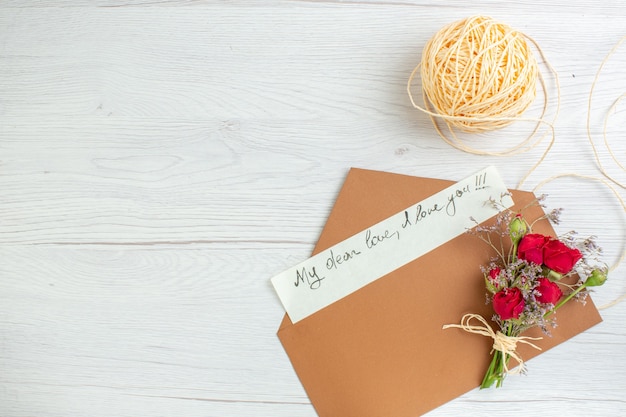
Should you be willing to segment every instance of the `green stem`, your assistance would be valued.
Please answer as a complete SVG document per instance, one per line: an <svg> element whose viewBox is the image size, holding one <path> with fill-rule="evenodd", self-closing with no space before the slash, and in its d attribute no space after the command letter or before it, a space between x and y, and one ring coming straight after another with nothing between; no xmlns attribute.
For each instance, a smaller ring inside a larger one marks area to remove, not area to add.
<svg viewBox="0 0 626 417"><path fill-rule="evenodd" d="M495 370L498 360L498 352L495 352L486 373L485 374L482 382L479 389L483 389L491 387L495 381L497 373L496 374Z"/></svg>
<svg viewBox="0 0 626 417"><path fill-rule="evenodd" d="M501 357L499 373L499 377L496 384L496 388L502 387L505 376L504 370L507 363L509 359L509 355L502 352L499 352Z"/></svg>
<svg viewBox="0 0 626 417"><path fill-rule="evenodd" d="M517 252L519 241L515 242L514 242L512 247L511 254L509 260L510 262L514 262L517 257Z"/></svg>
<svg viewBox="0 0 626 417"><path fill-rule="evenodd" d="M499 351L495 351L492 358L489 366L486 372L480 387L480 389L490 388L495 382L497 388L502 387L505 376L506 376L504 372L505 366L510 358L510 355L504 353ZM510 336L513 330L513 326L509 323L506 323L503 330L506 335Z"/></svg>

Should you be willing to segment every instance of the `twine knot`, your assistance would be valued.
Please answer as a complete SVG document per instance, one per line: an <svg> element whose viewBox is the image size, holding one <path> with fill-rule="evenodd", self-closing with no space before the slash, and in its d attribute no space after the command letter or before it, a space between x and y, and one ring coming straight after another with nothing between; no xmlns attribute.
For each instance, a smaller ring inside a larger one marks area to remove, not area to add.
<svg viewBox="0 0 626 417"><path fill-rule="evenodd" d="M443 326L442 329L455 328L459 328L470 333L482 335L493 339L492 351L499 351L504 355L513 358L518 364L517 368L510 370L508 366L508 361L504 361L504 370L506 374L516 374L523 373L525 369L525 365L523 359L517 352L517 343L524 343L538 350L542 349L528 340L541 340L541 337L518 336L510 336L505 334L500 331L495 332L488 324L486 320L481 316L477 314L467 314L462 317L460 324L448 324ZM473 318L481 322L481 325L471 325L470 322Z"/></svg>

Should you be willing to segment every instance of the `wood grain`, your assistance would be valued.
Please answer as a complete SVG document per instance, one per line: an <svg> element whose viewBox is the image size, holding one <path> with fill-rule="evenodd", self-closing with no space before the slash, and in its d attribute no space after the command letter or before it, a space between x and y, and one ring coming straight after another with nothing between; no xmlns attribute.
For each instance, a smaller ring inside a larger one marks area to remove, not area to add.
<svg viewBox="0 0 626 417"><path fill-rule="evenodd" d="M316 415L275 334L284 313L268 278L308 257L350 166L455 180L493 163L509 186L515 188L549 145L549 133L536 148L512 158L467 155L448 146L436 134L428 117L411 108L405 88L425 41L444 24L471 14L490 14L535 38L558 75L560 99L553 149L521 187L530 190L543 179L566 171L599 176L587 132L588 99L592 82L607 52L625 35L626 7L620 0L592 4L578 0L515 2L494 0L477 4L460 1L304 1L78 0L4 0L0 5L0 415L9 417L266 416L312 417ZM529 362L530 374L508 380L504 390L472 391L428 414L470 416L536 414L547 416L626 416L626 330L626 302L602 311L604 323ZM572 229L597 236L611 264L625 251L626 217L613 193L601 183L564 177L545 186L549 205L566 209L558 233ZM591 137L609 174L626 184L626 174L611 158L602 138L603 120L610 106L626 89L626 45L606 62L594 91L590 116ZM518 122L505 130L467 140L480 148L505 147L522 141L535 125ZM620 102L610 115L606 137L617 158L624 164L625 104ZM600 306L626 292L625 266L619 264L607 284L592 296ZM548 95L548 120L557 114L557 79L542 60ZM536 116L542 104L541 97L528 112Z"/></svg>

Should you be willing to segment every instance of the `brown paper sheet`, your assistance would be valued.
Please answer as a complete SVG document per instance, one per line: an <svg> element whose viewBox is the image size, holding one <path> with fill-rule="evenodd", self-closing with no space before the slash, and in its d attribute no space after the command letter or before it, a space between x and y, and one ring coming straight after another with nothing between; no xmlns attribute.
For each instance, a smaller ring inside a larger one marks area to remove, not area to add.
<svg viewBox="0 0 626 417"><path fill-rule="evenodd" d="M475 236L464 234L295 324L286 315L278 331L278 335L319 417L413 417L427 412L479 386L490 359L491 339L454 329L442 330L442 325L459 322L465 313L479 313L489 321L493 313L490 305L485 305L485 290L480 265L486 264L493 255L488 246ZM451 185L451 181L422 178L353 168L349 173L314 250L317 253ZM602 318L589 298L587 304L571 302L557 312L558 327L536 344L545 351L600 322ZM532 193L513 190L514 210L524 207L535 198ZM541 221L533 227L534 232L555 235L548 221ZM518 351L526 361L541 353L531 348L520 345ZM536 207L524 214L531 219L540 217L544 213ZM525 335L545 336L535 328Z"/></svg>

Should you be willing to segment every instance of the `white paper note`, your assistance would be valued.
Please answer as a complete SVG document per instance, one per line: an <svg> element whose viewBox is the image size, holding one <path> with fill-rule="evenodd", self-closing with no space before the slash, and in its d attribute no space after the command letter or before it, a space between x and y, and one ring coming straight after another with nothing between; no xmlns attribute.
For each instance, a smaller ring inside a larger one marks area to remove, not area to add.
<svg viewBox="0 0 626 417"><path fill-rule="evenodd" d="M489 167L380 222L323 251L270 279L292 322L297 322L432 250L490 218L503 209L511 207L514 203L495 167ZM502 204L499 208L487 202L491 199Z"/></svg>

